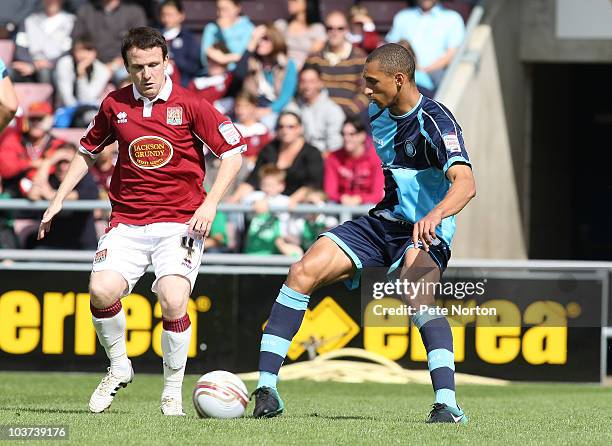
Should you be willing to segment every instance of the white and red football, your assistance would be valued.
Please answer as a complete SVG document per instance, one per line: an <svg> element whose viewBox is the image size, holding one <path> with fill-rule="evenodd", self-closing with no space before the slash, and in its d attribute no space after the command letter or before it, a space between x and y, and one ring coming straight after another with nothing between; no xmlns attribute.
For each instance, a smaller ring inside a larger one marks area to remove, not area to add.
<svg viewBox="0 0 612 446"><path fill-rule="evenodd" d="M244 415L249 400L248 393L246 386L241 379L232 373L225 371L218 370L206 374L200 377L197 382L193 394L193 400L196 411L201 418L217 418L224 419L240 417Z"/></svg>

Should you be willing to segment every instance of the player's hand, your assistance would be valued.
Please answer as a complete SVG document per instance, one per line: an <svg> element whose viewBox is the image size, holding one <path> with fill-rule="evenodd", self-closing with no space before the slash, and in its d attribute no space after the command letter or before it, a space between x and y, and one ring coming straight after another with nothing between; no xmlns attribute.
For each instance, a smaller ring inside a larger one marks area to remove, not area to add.
<svg viewBox="0 0 612 446"><path fill-rule="evenodd" d="M414 224L413 235L414 248L418 247L418 243L420 240L425 251L429 252L429 247L437 237L435 231L437 226L441 224L442 216L439 212L434 209L423 218Z"/></svg>
<svg viewBox="0 0 612 446"><path fill-rule="evenodd" d="M39 240L43 239L50 230L52 219L60 212L62 208L62 204L58 203L52 202L43 215L40 224L38 232L37 239Z"/></svg>
<svg viewBox="0 0 612 446"><path fill-rule="evenodd" d="M194 235L196 239L200 239L203 237L208 237L214 220L216 215L216 205L207 204L205 201L195 212L191 218L187 223L189 226L189 232Z"/></svg>

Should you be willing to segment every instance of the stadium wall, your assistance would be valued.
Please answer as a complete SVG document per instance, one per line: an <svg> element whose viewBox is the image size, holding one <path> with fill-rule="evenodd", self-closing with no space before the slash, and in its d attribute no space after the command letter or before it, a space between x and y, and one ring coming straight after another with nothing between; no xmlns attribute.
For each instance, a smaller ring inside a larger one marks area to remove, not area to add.
<svg viewBox="0 0 612 446"><path fill-rule="evenodd" d="M466 50L456 68L449 75L437 98L451 109L462 126L474 168L477 185L477 197L458 217L457 233L453 242L453 256L461 258L492 258L523 259L527 257L525 222L522 218L520 197L524 190L522 183L523 175L516 175L515 170L522 171L523 157L517 157L512 149L512 141L516 145L518 153L523 154L522 139L519 135L523 126L519 121L510 121L506 117L524 104L510 104L510 114L506 110L492 27L488 23L475 27L466 44Z"/></svg>

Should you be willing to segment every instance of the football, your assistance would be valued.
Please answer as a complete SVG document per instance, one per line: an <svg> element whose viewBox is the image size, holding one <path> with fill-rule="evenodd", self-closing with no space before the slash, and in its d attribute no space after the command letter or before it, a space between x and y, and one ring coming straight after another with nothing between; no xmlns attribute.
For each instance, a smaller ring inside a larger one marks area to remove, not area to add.
<svg viewBox="0 0 612 446"><path fill-rule="evenodd" d="M196 411L201 418L214 418L225 419L243 417L249 400L248 393L246 386L241 379L232 373L220 370L208 373L200 377L196 383L193 394L193 400Z"/></svg>

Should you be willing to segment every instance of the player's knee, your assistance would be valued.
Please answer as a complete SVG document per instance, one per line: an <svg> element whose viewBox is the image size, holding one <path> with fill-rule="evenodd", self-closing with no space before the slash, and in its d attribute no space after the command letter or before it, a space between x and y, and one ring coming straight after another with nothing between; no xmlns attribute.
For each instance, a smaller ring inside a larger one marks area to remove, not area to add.
<svg viewBox="0 0 612 446"><path fill-rule="evenodd" d="M175 320L180 318L184 316L186 312L186 300L181 297L176 296L174 297L160 299L160 303L163 317L168 320Z"/></svg>
<svg viewBox="0 0 612 446"><path fill-rule="evenodd" d="M123 294L123 284L92 278L90 282L90 296L92 304L97 308L106 308L114 304Z"/></svg>
<svg viewBox="0 0 612 446"><path fill-rule="evenodd" d="M309 295L314 289L316 285L316 270L312 267L311 263L303 259L291 265L287 281L288 286L298 292Z"/></svg>

